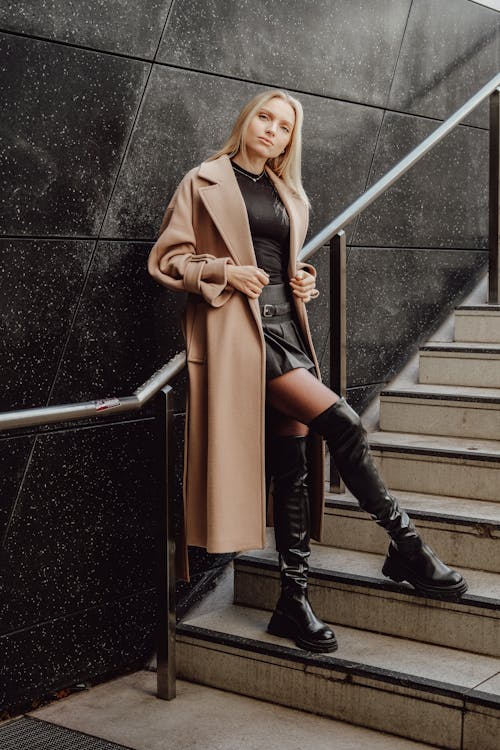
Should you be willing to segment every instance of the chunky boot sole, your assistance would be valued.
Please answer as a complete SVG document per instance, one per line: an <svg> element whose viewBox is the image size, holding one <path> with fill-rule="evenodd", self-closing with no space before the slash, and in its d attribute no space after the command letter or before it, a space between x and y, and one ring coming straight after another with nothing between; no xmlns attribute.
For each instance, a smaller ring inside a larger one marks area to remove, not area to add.
<svg viewBox="0 0 500 750"><path fill-rule="evenodd" d="M305 650L317 653L329 653L338 650L338 644L335 637L329 641L316 641L303 636L300 631L297 625L285 615L275 611L272 616L267 628L267 632L273 635L280 637L288 638L294 641L296 645Z"/></svg>
<svg viewBox="0 0 500 750"><path fill-rule="evenodd" d="M463 578L457 583L447 587L433 585L426 581L419 578L409 565L405 564L403 560L396 560L392 558L386 558L382 571L383 575L397 582L407 581L420 593L422 593L429 597L451 601L459 599L467 590L468 586L466 582Z"/></svg>

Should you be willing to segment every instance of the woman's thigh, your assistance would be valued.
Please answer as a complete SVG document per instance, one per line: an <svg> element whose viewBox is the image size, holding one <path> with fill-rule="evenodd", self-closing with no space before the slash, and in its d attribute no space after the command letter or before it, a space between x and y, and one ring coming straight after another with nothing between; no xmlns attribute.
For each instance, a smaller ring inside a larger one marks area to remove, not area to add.
<svg viewBox="0 0 500 750"><path fill-rule="evenodd" d="M267 382L266 399L267 405L272 408L271 417L271 429L273 434L288 435L308 435L307 425L318 415L338 400L339 396L316 378L313 374L304 368L296 368Z"/></svg>

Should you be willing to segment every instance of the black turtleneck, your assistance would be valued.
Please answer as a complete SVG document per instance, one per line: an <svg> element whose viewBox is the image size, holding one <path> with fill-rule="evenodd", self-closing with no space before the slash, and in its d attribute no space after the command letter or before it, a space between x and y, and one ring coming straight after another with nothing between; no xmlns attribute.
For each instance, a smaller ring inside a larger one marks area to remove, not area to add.
<svg viewBox="0 0 500 750"><path fill-rule="evenodd" d="M259 175L252 173L231 161L247 210L251 234L258 267L270 273L270 284L288 283L289 242L290 231L288 214L281 200L265 170Z"/></svg>

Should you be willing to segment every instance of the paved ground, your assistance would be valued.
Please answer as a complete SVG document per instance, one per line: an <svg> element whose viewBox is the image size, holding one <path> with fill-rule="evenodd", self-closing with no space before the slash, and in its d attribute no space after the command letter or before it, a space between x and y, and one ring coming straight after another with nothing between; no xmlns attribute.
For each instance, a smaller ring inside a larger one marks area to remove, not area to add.
<svg viewBox="0 0 500 750"><path fill-rule="evenodd" d="M156 698L156 672L141 670L75 694L32 712L31 716L124 745L135 750L268 750L303 750L314 746L314 750L419 750L429 746L356 727L340 722L263 702L253 699L181 681L177 685L177 697L169 702Z"/></svg>

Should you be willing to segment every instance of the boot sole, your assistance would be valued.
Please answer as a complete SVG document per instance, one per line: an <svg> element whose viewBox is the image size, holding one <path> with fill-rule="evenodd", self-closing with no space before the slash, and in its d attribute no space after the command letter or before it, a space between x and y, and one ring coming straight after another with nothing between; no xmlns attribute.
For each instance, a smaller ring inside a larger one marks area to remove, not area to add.
<svg viewBox="0 0 500 750"><path fill-rule="evenodd" d="M310 641L302 636L297 632L297 628L295 624L287 618L276 613L273 614L267 628L267 632L275 636L287 638L293 640L297 646L305 650L316 653L329 653L338 650L338 644L335 637L330 641L322 643L315 641Z"/></svg>
<svg viewBox="0 0 500 750"><path fill-rule="evenodd" d="M382 568L382 574L396 582L408 581L418 592L432 598L454 601L459 599L468 589L468 585L464 579L452 586L444 587L432 586L422 581L408 568L403 564L392 559L387 558Z"/></svg>

